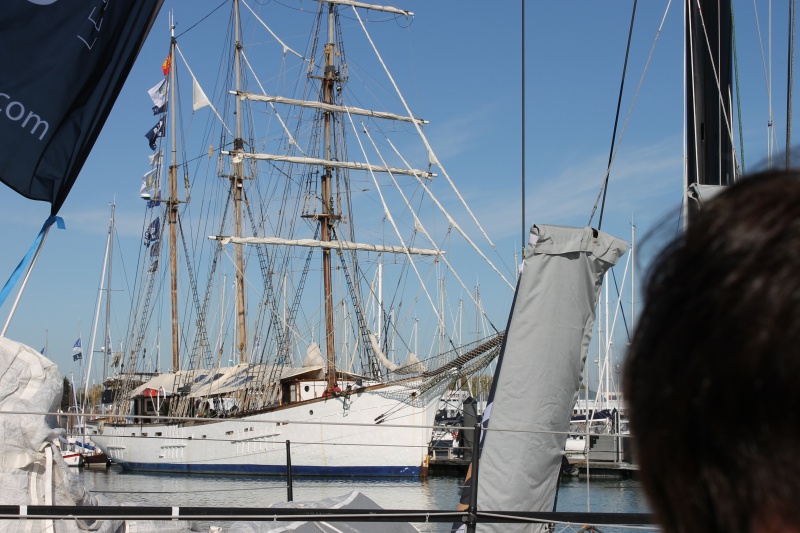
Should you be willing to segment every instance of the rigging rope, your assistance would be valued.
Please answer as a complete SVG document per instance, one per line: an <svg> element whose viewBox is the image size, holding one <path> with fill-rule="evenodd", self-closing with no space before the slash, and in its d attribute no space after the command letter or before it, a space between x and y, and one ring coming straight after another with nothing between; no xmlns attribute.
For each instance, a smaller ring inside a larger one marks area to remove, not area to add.
<svg viewBox="0 0 800 533"><path fill-rule="evenodd" d="M415 273L421 285L435 315L438 321L441 321L440 314L428 291L412 257L405 244L401 234L388 208L381 188L371 168L368 173L372 179L381 202L385 217L391 225L397 237L403 248L411 266ZM360 138L355 124L349 112L346 114L354 131L355 136L366 162L369 164L369 160Z"/></svg>
<svg viewBox="0 0 800 533"><path fill-rule="evenodd" d="M741 106L741 96L739 79L738 58L738 52L736 44L736 39L734 13L733 5L731 5L731 26L733 53L734 67L736 90L737 113L740 145L740 152L741 174L745 174L744 148L743 139L743 128Z"/></svg>
<svg viewBox="0 0 800 533"><path fill-rule="evenodd" d="M411 173L419 184L434 202L447 219L450 226L459 232L472 247L513 291L514 287L477 246L450 214L440 202L429 187L424 182L419 175ZM400 153L390 140L386 138L387 143L391 146L393 150L398 157L410 171L412 168L406 159Z"/></svg>
<svg viewBox="0 0 800 533"><path fill-rule="evenodd" d="M625 58L618 97L614 127L609 155L609 159L606 174L602 188L602 202L600 207L600 211L597 230L601 229L610 172L610 168L612 163L614 152L614 146L616 137L616 133L619 121L619 116L629 55L636 10L638 0L634 0L626 48ZM594 212L594 208L589 221L590 226Z"/></svg>
<svg viewBox="0 0 800 533"><path fill-rule="evenodd" d="M728 110L725 104L718 70L716 65L711 61L712 72L716 83L718 99L718 104L725 120L725 128L732 150L734 149L734 143L731 120L728 114ZM704 16L698 0L698 12L700 19L704 39L709 59L714 57Z"/></svg>
<svg viewBox="0 0 800 533"><path fill-rule="evenodd" d="M769 52L769 68L765 55L757 4L754 0L753 5L756 26L760 48L762 64L764 71L764 76L769 108L768 113L767 133L768 137L767 154L768 168L772 168L772 153L773 155L772 142L774 137L773 122L772 95L771 72L771 46ZM771 32L771 25L769 25L770 31L768 34L768 42L771 44L772 39Z"/></svg>
<svg viewBox="0 0 800 533"><path fill-rule="evenodd" d="M406 195L398 183L393 173L389 172L390 177L397 190L404 202L406 207L413 217L416 226L429 241L437 252L441 252L440 248L430 235L417 215L410 203ZM473 297L470 291L450 263L446 255L442 253L437 258L443 260L463 289L477 307L478 303ZM365 124L361 123L364 133L370 141L374 149L378 154L381 159L382 164L386 165L386 161L383 157ZM394 146L387 138L387 142L394 148Z"/></svg>
<svg viewBox="0 0 800 533"><path fill-rule="evenodd" d="M618 141L621 142L632 114L634 106L643 85L644 79L654 54L655 48L664 26L671 6L671 0L669 0L666 7L655 38L652 45L638 84L627 113L626 118L621 130ZM590 225L601 199L606 186L602 186L589 219L589 225ZM619 149L619 144L615 147L611 159L612 164L616 154ZM604 180L604 184L607 180L610 173L610 165L608 166Z"/></svg>
<svg viewBox="0 0 800 533"><path fill-rule="evenodd" d="M483 228L457 188L441 163L436 156L421 128L420 124L415 121L413 124L416 129L418 134L428 150L429 158L430 163L438 166L451 188L486 240L494 251L496 247ZM396 84L393 77L386 66L363 22L354 5L353 10L358 21L376 56L383 67L386 74L410 118L414 116ZM490 260L468 238L468 241L485 260L505 279Z"/></svg>

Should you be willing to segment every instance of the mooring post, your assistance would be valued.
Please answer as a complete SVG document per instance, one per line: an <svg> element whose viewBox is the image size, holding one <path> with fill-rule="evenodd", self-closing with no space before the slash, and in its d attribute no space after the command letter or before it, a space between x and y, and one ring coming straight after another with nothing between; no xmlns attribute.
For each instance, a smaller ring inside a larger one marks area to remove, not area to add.
<svg viewBox="0 0 800 533"><path fill-rule="evenodd" d="M286 454L287 476L287 501L292 502L293 500L293 493L292 470L291 457L290 444L290 440L286 440Z"/></svg>
<svg viewBox="0 0 800 533"><path fill-rule="evenodd" d="M469 518L467 524L467 533L476 533L477 517L478 477L479 451L479 445L481 437L481 426L479 423L474 425L474 431L472 447L472 457L470 483L470 499L468 511Z"/></svg>

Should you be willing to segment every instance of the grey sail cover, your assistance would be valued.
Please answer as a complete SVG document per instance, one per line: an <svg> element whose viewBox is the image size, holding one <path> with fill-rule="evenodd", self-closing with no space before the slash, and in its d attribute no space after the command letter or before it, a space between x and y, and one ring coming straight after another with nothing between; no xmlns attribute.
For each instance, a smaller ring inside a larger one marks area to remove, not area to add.
<svg viewBox="0 0 800 533"><path fill-rule="evenodd" d="M532 226L530 240L509 321L504 349L501 353L483 422L486 428L480 458L477 507L479 511L551 511L571 414L577 399L594 321L596 304L604 273L615 264L628 247L626 242L588 227ZM541 525L505 524L481 524L478 531L538 531Z"/></svg>

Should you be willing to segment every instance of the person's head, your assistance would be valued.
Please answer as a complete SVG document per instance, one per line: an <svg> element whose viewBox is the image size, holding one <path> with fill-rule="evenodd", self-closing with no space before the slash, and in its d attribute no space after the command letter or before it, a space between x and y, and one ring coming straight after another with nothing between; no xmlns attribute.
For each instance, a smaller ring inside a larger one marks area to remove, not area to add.
<svg viewBox="0 0 800 533"><path fill-rule="evenodd" d="M800 175L796 172L766 172L737 182L705 205L685 233L668 246L654 262L647 283L644 306L626 360L623 384L641 481L658 520L668 533L777 531L800 526L800 515Z"/></svg>

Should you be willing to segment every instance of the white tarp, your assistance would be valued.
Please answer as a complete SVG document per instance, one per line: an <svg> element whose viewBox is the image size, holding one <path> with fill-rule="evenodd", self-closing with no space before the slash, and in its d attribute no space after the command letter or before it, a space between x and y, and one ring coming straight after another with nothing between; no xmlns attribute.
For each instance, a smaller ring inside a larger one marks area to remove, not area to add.
<svg viewBox="0 0 800 533"><path fill-rule="evenodd" d="M91 495L69 471L55 443L64 434L64 430L56 427L56 419L43 413L56 413L61 402L63 381L57 366L32 348L0 336L0 481L0 501L6 505L78 505L82 506L115 505L114 501L100 495ZM122 533L126 529L122 520L107 520L88 523L76 520L27 520L3 520L0 526L4 532L49 533L65 533L91 530L102 533ZM160 531L181 532L192 531L186 521L169 522L170 529ZM141 527L148 527L145 522L140 522ZM154 530L151 523L147 531ZM42 414L17 414L22 412Z"/></svg>

